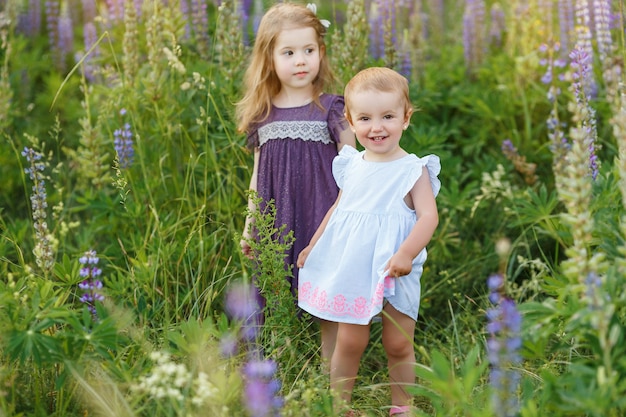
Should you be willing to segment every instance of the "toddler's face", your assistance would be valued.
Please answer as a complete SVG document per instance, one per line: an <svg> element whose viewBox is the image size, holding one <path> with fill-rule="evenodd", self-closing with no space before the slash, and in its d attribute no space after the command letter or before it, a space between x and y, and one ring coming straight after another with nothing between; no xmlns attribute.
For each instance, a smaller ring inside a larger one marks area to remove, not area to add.
<svg viewBox="0 0 626 417"><path fill-rule="evenodd" d="M402 151L399 146L403 131L408 125L410 114L406 114L402 96L395 92L385 92L372 90L354 92L350 100L352 104L350 108L351 126L359 143L366 149L366 157L371 160L384 161L396 159L397 153Z"/></svg>

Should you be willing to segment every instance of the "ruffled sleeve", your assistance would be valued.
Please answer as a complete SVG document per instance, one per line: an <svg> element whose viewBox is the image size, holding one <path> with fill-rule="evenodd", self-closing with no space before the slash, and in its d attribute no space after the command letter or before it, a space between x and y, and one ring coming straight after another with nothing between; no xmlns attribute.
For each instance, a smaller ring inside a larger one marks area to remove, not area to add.
<svg viewBox="0 0 626 417"><path fill-rule="evenodd" d="M426 167L429 177L433 193L436 198L441 188L441 183L438 177L441 170L440 159L437 155L428 155L422 158L417 158L417 160L407 177L407 181L405 185L405 192L408 193L413 187L415 183L421 176L423 171L423 167Z"/></svg>
<svg viewBox="0 0 626 417"><path fill-rule="evenodd" d="M255 125L255 127L249 131L251 132L247 134L247 144L248 148L252 149L258 147L259 143L258 129Z"/></svg>
<svg viewBox="0 0 626 417"><path fill-rule="evenodd" d="M346 169L350 162L360 152L353 147L348 145L344 145L339 153L333 160L332 166L332 170L333 176L339 188L343 188L344 180Z"/></svg>
<svg viewBox="0 0 626 417"><path fill-rule="evenodd" d="M343 96L333 95L328 110L328 116L327 123L330 134L334 142L339 143L341 133L349 128L348 122L345 118L344 113L345 102Z"/></svg>

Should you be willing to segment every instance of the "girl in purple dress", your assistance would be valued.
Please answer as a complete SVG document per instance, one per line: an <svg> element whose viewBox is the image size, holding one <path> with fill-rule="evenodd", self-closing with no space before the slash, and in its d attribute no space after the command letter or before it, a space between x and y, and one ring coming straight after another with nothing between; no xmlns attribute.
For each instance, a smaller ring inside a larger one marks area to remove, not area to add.
<svg viewBox="0 0 626 417"><path fill-rule="evenodd" d="M342 96L324 93L324 89L333 81L324 41L327 23L316 16L314 7L288 3L278 3L267 11L259 25L249 67L244 77L246 92L236 108L239 131L247 135L248 145L254 149L254 163L249 189L256 191L263 202L274 200L276 211L276 228L286 225L286 231L293 231L295 241L285 257L286 266L292 265L292 275L289 279L294 296L298 286L298 270L293 266L296 256L309 242L325 214L337 197L338 190L332 174L332 161L344 144L355 145L355 139L344 117L344 102ZM337 323L321 321L322 359L329 359L333 350ZM253 236L253 219L247 217L240 247L246 256L251 256L250 247L246 240ZM250 212L255 210L253 203L249 201Z"/></svg>

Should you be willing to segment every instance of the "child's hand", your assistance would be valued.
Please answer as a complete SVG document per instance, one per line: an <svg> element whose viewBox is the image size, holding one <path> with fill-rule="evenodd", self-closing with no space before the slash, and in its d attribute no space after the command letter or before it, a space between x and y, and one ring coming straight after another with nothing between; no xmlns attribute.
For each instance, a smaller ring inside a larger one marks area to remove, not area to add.
<svg viewBox="0 0 626 417"><path fill-rule="evenodd" d="M408 275L412 270L412 265L413 259L409 256L400 252L397 252L392 256L387 265L385 269L388 271L388 276L397 278L403 276Z"/></svg>
<svg viewBox="0 0 626 417"><path fill-rule="evenodd" d="M298 256L297 260L296 265L299 269L303 267L308 256L312 248L311 244L302 250Z"/></svg>
<svg viewBox="0 0 626 417"><path fill-rule="evenodd" d="M243 255L249 258L252 258L252 253L251 248L249 244L245 239L241 239L240 241L240 245Z"/></svg>

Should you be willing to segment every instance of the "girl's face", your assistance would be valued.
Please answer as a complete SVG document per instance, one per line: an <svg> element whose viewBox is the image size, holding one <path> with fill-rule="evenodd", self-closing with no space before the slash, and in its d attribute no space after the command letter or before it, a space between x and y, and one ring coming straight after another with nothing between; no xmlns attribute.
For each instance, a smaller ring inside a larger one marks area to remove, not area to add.
<svg viewBox="0 0 626 417"><path fill-rule="evenodd" d="M348 119L358 141L366 149L365 156L370 161L388 161L396 159L404 154L399 145L403 130L407 128L410 119L411 113L406 114L402 94L394 92L385 92L372 90L354 92L351 98L350 118Z"/></svg>
<svg viewBox="0 0 626 417"><path fill-rule="evenodd" d="M323 52L318 45L316 31L310 27L302 27L282 30L276 40L273 53L273 61L275 72L281 83L283 89L295 89L310 88L318 74L320 66L320 60Z"/></svg>

